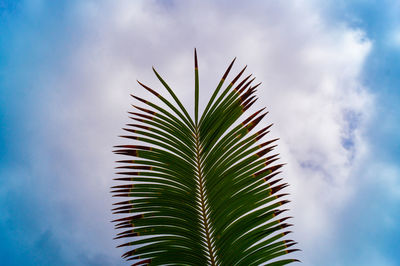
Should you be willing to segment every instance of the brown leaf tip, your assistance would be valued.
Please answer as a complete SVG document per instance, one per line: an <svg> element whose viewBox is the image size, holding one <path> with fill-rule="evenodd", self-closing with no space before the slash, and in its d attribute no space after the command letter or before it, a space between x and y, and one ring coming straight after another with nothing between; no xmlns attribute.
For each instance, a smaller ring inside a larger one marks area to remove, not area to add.
<svg viewBox="0 0 400 266"><path fill-rule="evenodd" d="M158 97L160 96L160 94L149 87L145 85L138 80L136 81L144 88L150 92Z"/></svg>
<svg viewBox="0 0 400 266"><path fill-rule="evenodd" d="M239 73L232 81L230 84L232 86L233 86L243 73L246 69L247 68L247 64Z"/></svg>
<svg viewBox="0 0 400 266"><path fill-rule="evenodd" d="M225 80L227 77L236 59L236 56L230 64L223 76L222 79L223 80Z"/></svg>
<svg viewBox="0 0 400 266"><path fill-rule="evenodd" d="M194 50L194 54L195 66L195 70L198 70L198 64L197 55L197 51L195 47Z"/></svg>

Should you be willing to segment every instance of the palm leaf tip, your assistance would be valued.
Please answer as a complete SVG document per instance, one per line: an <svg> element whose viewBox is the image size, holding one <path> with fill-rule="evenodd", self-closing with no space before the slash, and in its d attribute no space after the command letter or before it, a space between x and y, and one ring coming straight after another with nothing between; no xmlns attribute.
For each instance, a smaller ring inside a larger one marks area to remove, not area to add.
<svg viewBox="0 0 400 266"><path fill-rule="evenodd" d="M231 82L231 85L234 85L244 72L247 68L247 64L239 73Z"/></svg>
<svg viewBox="0 0 400 266"><path fill-rule="evenodd" d="M240 71L225 88L222 87L236 59L229 64L202 115L199 111L199 85L197 52L195 48L194 52L195 70L195 120L192 119L174 92L153 67L153 71L157 78L176 103L170 102L158 89L149 87L138 81L139 85L155 96L161 103L152 102L137 96L131 96L142 104L134 104L135 111L128 112L134 123L127 124L121 137L132 142L126 145L115 145L114 153L125 156L124 160L118 160L117 174L121 177L113 178L120 183L111 187L112 196L124 199L114 203L112 213L118 217L113 220L116 230L122 230L114 237L118 241L126 241L117 247L131 248L121 256L129 261L135 261L134 265L161 265L170 264L193 265L283 265L299 261L286 256L299 249L292 249L297 243L285 237L292 231L285 231L291 224L286 222L293 217L282 215L289 209L282 209L283 205L289 204L288 194L283 191L288 185L283 178L278 178L283 166L278 155L273 153L278 139L263 140L268 134L272 124L261 127L268 112L263 108L243 118L242 117L256 101L256 89L260 84L253 86L251 75L241 78L247 66Z"/></svg>
<svg viewBox="0 0 400 266"><path fill-rule="evenodd" d="M235 57L230 64L224 74L222 78L222 80L226 80L227 77L233 65L236 60L236 57Z"/></svg>
<svg viewBox="0 0 400 266"><path fill-rule="evenodd" d="M197 52L195 47L194 52L195 70L195 119L196 127L198 122L199 102L199 74L198 67Z"/></svg>
<svg viewBox="0 0 400 266"><path fill-rule="evenodd" d="M197 51L195 47L194 49L194 57L195 69L198 69L198 64L197 55Z"/></svg>

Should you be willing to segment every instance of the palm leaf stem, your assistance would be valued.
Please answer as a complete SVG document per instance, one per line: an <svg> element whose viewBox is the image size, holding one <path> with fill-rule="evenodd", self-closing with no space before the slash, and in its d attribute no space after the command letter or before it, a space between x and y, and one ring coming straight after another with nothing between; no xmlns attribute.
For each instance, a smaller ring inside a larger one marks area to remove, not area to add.
<svg viewBox="0 0 400 266"><path fill-rule="evenodd" d="M198 127L196 127L195 135L196 145L195 143L196 151L196 164L198 188L198 194L200 198L201 217L201 221L204 228L206 241L207 243L207 248L206 252L210 260L212 266L218 265L216 263L216 256L212 247L212 241L211 230L207 213L206 204L206 198L205 200L206 194L204 180L202 175L202 171L200 162L201 152L200 138L199 134Z"/></svg>

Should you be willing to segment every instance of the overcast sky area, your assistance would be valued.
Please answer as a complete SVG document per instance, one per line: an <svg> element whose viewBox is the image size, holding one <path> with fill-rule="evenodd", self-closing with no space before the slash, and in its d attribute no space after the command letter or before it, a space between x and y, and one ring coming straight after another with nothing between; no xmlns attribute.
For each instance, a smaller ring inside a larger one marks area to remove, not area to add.
<svg viewBox="0 0 400 266"><path fill-rule="evenodd" d="M0 0L0 265L127 265L120 257L122 251L115 248L121 242L115 241L110 208L113 201L109 192L117 156L112 154L112 146L122 142L118 138L125 123L129 122L127 112L134 101L128 94L154 99L136 84L137 79L163 92L151 69L155 66L191 112L194 98L193 47L197 48L199 59L201 108L205 106L229 62L236 56L235 73L248 64L247 73L251 73L262 83L257 92L259 99L254 109L266 106L269 112L265 123L274 123L270 137L280 137L278 151L286 164L282 176L290 185L290 213L294 218L291 238L297 241L301 251L295 255L307 266L395 266L400 264L400 68L400 2L395 0L343 1L108 1L80 1Z"/></svg>

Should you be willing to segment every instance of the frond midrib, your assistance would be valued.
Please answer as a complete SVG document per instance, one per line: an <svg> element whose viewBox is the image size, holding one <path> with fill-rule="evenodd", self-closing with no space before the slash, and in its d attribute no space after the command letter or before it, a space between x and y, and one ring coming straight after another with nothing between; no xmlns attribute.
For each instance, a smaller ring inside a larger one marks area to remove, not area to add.
<svg viewBox="0 0 400 266"><path fill-rule="evenodd" d="M207 211L206 206L207 198L206 200L207 195L201 162L201 151L200 136L198 126L195 129L194 139L195 137L195 150L196 150L195 154L196 158L195 161L197 174L196 176L198 184L198 194L200 201L198 205L200 214L200 218L202 226L204 226L206 246L206 253L210 260L211 266L217 265L216 258L216 254L213 248L213 239L210 221L207 216Z"/></svg>

